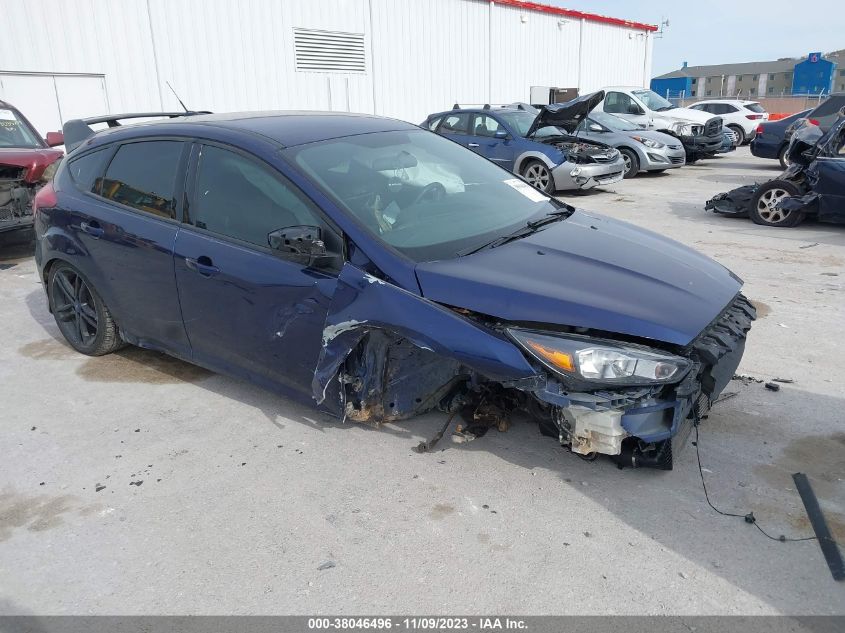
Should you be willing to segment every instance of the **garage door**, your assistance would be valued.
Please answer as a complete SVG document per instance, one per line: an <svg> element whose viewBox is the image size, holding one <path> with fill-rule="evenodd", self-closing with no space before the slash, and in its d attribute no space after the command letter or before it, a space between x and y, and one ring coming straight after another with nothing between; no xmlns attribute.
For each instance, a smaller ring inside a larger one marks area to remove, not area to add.
<svg viewBox="0 0 845 633"><path fill-rule="evenodd" d="M70 119L94 116L109 113L108 101L104 75L84 74L6 73L0 72L0 99L9 102L20 110L43 136L50 131L61 130L64 122Z"/></svg>

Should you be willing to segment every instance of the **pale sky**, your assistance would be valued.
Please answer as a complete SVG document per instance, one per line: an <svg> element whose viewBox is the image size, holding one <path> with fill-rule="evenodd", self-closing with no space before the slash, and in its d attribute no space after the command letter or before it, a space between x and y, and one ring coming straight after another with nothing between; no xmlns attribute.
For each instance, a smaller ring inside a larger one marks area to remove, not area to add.
<svg viewBox="0 0 845 633"><path fill-rule="evenodd" d="M845 49L845 2L841 0L814 0L804 3L771 0L764 2L748 0L673 0L641 0L637 2L622 0L540 0L558 6L658 25L662 18L670 21L663 38L654 40L652 77L679 68L685 60L691 65L699 65L769 60L784 57L804 57L808 52Z"/></svg>

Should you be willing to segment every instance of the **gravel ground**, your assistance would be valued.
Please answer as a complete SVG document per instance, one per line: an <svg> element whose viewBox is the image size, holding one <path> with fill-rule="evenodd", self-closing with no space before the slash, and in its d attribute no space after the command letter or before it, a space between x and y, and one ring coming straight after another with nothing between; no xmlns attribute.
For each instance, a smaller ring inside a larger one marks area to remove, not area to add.
<svg viewBox="0 0 845 633"><path fill-rule="evenodd" d="M845 585L832 581L816 542L772 542L742 520L719 516L705 504L693 446L681 455L674 471L618 470L607 459L587 463L566 452L525 420L516 420L510 430L461 444L445 439L436 454L416 455L410 449L433 432L443 419L435 413L377 430L336 421L247 384L154 353L133 349L95 360L76 354L61 341L36 277L30 244L5 237L0 248L0 544L0 613L74 614L499 613L544 614L845 614ZM755 159L743 148L731 155L660 175L641 176L607 190L565 197L574 204L659 231L713 256L746 280L745 293L757 303L760 317L752 330L740 371L760 379L791 378L776 394L759 383L734 381L727 390L738 395L718 404L701 430L701 456L713 502L725 510L754 513L769 533L803 537L811 532L790 474L808 472L837 538L845 544L845 372L842 362L845 315L845 227L807 223L795 229L772 229L704 213L703 202L718 191L778 175L775 162Z"/></svg>

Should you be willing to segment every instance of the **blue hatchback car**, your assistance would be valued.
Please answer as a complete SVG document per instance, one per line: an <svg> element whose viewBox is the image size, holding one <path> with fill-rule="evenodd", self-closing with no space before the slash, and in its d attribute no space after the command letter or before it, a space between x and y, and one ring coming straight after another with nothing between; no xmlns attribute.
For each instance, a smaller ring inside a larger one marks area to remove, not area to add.
<svg viewBox="0 0 845 633"><path fill-rule="evenodd" d="M540 108L515 106L469 109L456 106L451 111L432 114L423 122L422 126L467 147L518 175L537 188L548 193L560 190L582 190L614 184L622 180L626 170L624 156L615 148L594 139L578 137L577 127L604 97L604 92L600 91L560 104L554 104Z"/></svg>
<svg viewBox="0 0 845 633"><path fill-rule="evenodd" d="M476 426L524 410L536 416L541 428L580 455L610 454L620 464L671 468L672 440L698 421L735 372L755 312L739 291L743 282L719 264L675 242L625 223L579 211L546 195L487 160L439 136L400 121L364 115L292 112L177 116L158 122L119 126L120 117L99 118L112 127L95 134L86 120L64 125L68 156L35 200L36 260L52 314L68 343L81 353L98 356L130 344L160 351L316 404L336 417L370 423L401 419L435 408L464 416Z"/></svg>

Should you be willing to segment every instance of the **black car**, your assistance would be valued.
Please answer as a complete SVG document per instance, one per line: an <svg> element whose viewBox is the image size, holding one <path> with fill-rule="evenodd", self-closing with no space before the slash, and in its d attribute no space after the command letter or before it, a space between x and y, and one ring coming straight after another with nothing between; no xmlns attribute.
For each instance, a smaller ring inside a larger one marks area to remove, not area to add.
<svg viewBox="0 0 845 633"><path fill-rule="evenodd" d="M778 178L760 185L747 185L716 196L706 203L705 208L721 214L740 215L749 215L755 223L769 226L792 227L799 225L807 216L815 217L820 221L845 224L845 107L826 132L805 118L796 123L786 156L789 166Z"/></svg>
<svg viewBox="0 0 845 633"><path fill-rule="evenodd" d="M751 155L762 158L779 160L784 170L788 166L786 158L786 152L789 143L786 134L787 129L796 121L807 116L812 110L808 109L782 119L763 123L758 126L755 138L750 142Z"/></svg>

